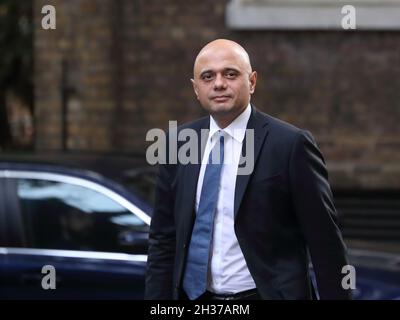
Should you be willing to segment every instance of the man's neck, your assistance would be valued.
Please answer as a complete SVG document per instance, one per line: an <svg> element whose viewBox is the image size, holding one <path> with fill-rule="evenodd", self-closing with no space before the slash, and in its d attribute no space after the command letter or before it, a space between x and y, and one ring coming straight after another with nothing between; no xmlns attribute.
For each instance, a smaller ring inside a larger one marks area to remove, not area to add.
<svg viewBox="0 0 400 320"><path fill-rule="evenodd" d="M246 106L240 109L234 113L224 114L216 114L212 115L213 118L219 127L219 128L223 129L227 127L241 114L246 110L247 106L246 104Z"/></svg>

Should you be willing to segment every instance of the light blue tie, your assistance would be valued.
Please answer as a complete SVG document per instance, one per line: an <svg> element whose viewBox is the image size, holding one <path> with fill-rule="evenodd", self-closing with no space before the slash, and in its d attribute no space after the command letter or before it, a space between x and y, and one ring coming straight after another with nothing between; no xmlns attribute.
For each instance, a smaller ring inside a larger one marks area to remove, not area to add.
<svg viewBox="0 0 400 320"><path fill-rule="evenodd" d="M206 291L208 266L213 227L214 216L217 204L219 189L221 172L224 156L224 138L221 134L219 141L215 145L210 153L204 176L201 194L197 213L192 233L191 241L189 247L185 273L183 280L183 287L190 300L194 300Z"/></svg>

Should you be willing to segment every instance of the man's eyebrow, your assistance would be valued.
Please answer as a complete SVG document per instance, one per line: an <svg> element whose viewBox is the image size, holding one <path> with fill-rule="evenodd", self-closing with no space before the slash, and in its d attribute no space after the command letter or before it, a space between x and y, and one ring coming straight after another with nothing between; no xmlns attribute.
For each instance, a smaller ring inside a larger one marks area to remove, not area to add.
<svg viewBox="0 0 400 320"><path fill-rule="evenodd" d="M236 68L232 67L227 67L229 68L225 68L224 71L233 71L239 73L241 73L239 72L241 71Z"/></svg>
<svg viewBox="0 0 400 320"><path fill-rule="evenodd" d="M213 72L211 69L207 69L203 71L200 73L200 77L201 76L207 73Z"/></svg>
<svg viewBox="0 0 400 320"><path fill-rule="evenodd" d="M223 69L222 72L233 71L239 73L240 73L240 70L238 68L234 67L227 67ZM209 69L207 69L205 70L200 73L200 77L205 74L208 73L213 73L216 71Z"/></svg>

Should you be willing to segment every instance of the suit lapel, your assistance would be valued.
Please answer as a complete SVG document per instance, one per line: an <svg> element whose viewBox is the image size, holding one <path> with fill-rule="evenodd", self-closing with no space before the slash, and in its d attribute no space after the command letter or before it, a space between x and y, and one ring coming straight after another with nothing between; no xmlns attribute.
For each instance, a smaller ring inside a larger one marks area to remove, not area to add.
<svg viewBox="0 0 400 320"><path fill-rule="evenodd" d="M247 129L254 129L254 169L262 146L268 132L267 123L267 119L264 117L252 106L252 113L250 117L247 125ZM248 182L253 173L246 175L237 175L236 182L235 190L234 207L234 215L235 219L246 189ZM246 141L247 132L243 141L242 154L246 154Z"/></svg>
<svg viewBox="0 0 400 320"><path fill-rule="evenodd" d="M183 175L184 179L184 203L182 207L182 212L183 214L185 235L184 238L187 242L195 219L195 199L196 195L198 178L201 166L202 157L204 150L205 145L209 134L205 135L204 139L206 139L202 145L201 141L202 129L209 129L209 116L197 127L192 129L196 131L198 139L198 156L196 164L188 164L184 166L183 165L184 171Z"/></svg>

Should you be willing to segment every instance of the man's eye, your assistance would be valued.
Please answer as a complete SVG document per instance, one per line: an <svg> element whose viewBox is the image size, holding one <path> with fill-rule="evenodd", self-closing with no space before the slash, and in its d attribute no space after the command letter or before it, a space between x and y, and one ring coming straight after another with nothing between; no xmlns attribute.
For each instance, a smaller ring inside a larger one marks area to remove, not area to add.
<svg viewBox="0 0 400 320"><path fill-rule="evenodd" d="M226 76L229 78L234 78L238 75L237 74L236 72L230 72L226 73Z"/></svg>
<svg viewBox="0 0 400 320"><path fill-rule="evenodd" d="M206 74L202 75L201 79L202 77L202 81L203 80L207 81L213 79L213 75L211 74Z"/></svg>

